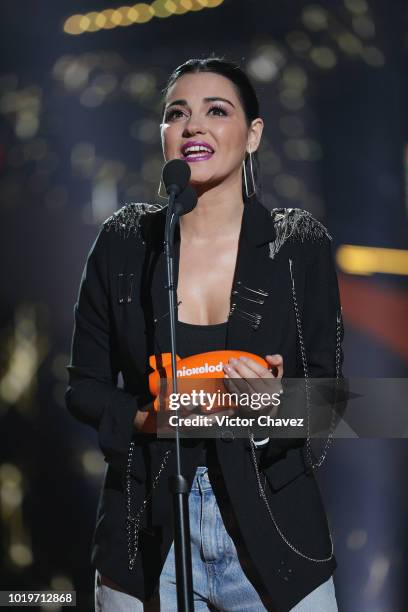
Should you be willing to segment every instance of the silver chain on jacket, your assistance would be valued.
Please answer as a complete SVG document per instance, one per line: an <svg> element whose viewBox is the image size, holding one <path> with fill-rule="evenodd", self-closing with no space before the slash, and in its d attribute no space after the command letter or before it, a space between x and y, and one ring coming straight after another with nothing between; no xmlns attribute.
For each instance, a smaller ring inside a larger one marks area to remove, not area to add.
<svg viewBox="0 0 408 612"><path fill-rule="evenodd" d="M327 452L333 436L336 421L334 408L332 408L332 413L328 437L321 455L317 462L313 463L310 439L310 410L309 377L300 315L297 300L293 272L292 273L293 261L289 258L289 265L292 287L292 294L303 367L304 373L306 394L307 416L307 438L306 443L307 461L310 467L314 469L321 466L326 458ZM258 488L260 496L264 502L268 513L274 525L276 530L282 539L293 552L307 560L317 563L328 562L333 558L334 552L334 546L330 530L329 533L331 548L329 556L322 558L316 558L308 555L302 552L291 543L279 527L270 507L265 490L266 488L266 475L264 481L264 486L262 486L255 450L254 435L250 431L251 454L256 476ZM341 310L336 315L336 354L335 358L336 370L336 391L337 389L340 373Z"/></svg>
<svg viewBox="0 0 408 612"><path fill-rule="evenodd" d="M142 503L135 516L131 516L131 478L130 473L131 465L135 443L131 441L129 448L126 476L127 513L126 520L128 543L128 554L129 570L132 570L135 562L138 550L138 545L140 525L140 521L148 503L157 484L159 478L167 462L169 456L172 450L165 451L163 459L158 472L153 481L152 486L148 494ZM132 532L132 523L133 525L133 535Z"/></svg>
<svg viewBox="0 0 408 612"><path fill-rule="evenodd" d="M329 428L329 433L319 460L315 463L313 462L310 435L310 395L309 378L305 347L303 339L302 325L297 300L293 272L292 273L293 263L289 258L289 266L291 279L293 300L298 334L303 368L304 372L307 410L307 430L306 449L308 466L312 469L316 469L322 465L326 457L328 449L332 441L336 422L336 412L333 404L331 415L331 420ZM336 379L335 387L336 393L340 377L340 354L341 348L340 344L341 334L341 309L336 315L336 350L335 357Z"/></svg>
<svg viewBox="0 0 408 612"><path fill-rule="evenodd" d="M251 455L254 466L260 496L264 502L268 513L274 525L276 530L282 539L288 546L293 551L300 556L310 561L318 563L331 561L334 553L334 547L332 537L329 531L331 546L330 556L323 558L314 558L303 553L290 542L279 527L270 507L265 491L266 487L266 476L265 479L265 485L262 487L255 451L254 437L252 431L249 435L251 444Z"/></svg>

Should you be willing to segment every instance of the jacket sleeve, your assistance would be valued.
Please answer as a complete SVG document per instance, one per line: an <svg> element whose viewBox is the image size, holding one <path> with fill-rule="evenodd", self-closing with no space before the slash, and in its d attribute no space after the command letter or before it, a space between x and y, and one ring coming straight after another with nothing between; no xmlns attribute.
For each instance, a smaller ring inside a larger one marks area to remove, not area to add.
<svg viewBox="0 0 408 612"><path fill-rule="evenodd" d="M321 390L315 381L311 381L310 405L312 416L315 405L319 404L320 408L317 427L311 426L311 431L328 433L332 416L332 406L335 411L335 422L339 421L339 415L344 414L345 404L344 397L345 383L342 372L343 356L342 343L344 335L341 313L341 307L335 263L330 238L324 237L321 241L309 243L313 253L309 260L303 299L296 292L296 259L292 270L293 288L291 304L295 314L297 330L297 380L285 381L285 376L281 377L283 392L279 416L285 417L306 417L306 399L304 379L305 367L309 379L326 378L332 379L323 387L324 393L322 398ZM288 450L304 446L306 437L295 437L283 439L275 438L261 451L260 464L266 466L285 456ZM337 393L335 383L336 371L340 377Z"/></svg>
<svg viewBox="0 0 408 612"><path fill-rule="evenodd" d="M117 387L118 375L120 369L116 352L113 347L109 293L109 232L102 226L91 248L87 258L80 283L78 298L74 308L74 328L71 349L71 358L68 366L69 380L65 395L66 405L70 413L78 420L92 427L97 431L99 445L105 457L105 461L111 464L123 474L126 464L127 451L133 432L133 423L136 412L141 406L141 399Z"/></svg>
<svg viewBox="0 0 408 612"><path fill-rule="evenodd" d="M309 378L336 378L336 359L338 359L339 376L342 376L343 355L342 344L344 333L341 317L341 307L337 276L332 245L330 239L326 238L323 241L314 245L314 257L310 263L306 281L302 319L303 335L306 355L307 369ZM303 363L298 376L304 376Z"/></svg>

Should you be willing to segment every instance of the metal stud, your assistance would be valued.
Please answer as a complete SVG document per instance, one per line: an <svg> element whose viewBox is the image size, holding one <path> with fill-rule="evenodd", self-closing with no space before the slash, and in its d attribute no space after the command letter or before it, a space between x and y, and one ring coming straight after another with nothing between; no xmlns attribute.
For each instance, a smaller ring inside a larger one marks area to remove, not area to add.
<svg viewBox="0 0 408 612"><path fill-rule="evenodd" d="M134 273L118 273L118 303L121 304L128 303L128 304L132 302L133 289L134 281Z"/></svg>

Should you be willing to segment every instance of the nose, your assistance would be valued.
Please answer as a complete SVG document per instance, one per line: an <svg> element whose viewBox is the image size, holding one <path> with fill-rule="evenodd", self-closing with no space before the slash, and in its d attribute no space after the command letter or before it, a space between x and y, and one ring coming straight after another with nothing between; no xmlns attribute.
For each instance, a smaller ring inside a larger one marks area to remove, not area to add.
<svg viewBox="0 0 408 612"><path fill-rule="evenodd" d="M203 118L196 116L191 115L187 122L186 122L183 135L188 136L193 135L197 133L201 133L202 134L207 132Z"/></svg>

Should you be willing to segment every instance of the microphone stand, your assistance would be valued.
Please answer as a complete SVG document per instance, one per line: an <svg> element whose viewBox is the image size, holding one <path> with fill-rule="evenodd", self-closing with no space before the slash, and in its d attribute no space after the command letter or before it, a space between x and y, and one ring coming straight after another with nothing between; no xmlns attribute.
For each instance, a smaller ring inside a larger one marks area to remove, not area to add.
<svg viewBox="0 0 408 612"><path fill-rule="evenodd" d="M194 608L193 599L192 568L191 555L190 532L188 505L188 483L186 478L182 475L179 430L178 424L175 429L176 455L176 474L169 476L169 489L173 495L173 510L177 595L178 612L193 612ZM173 246L175 229L179 216L174 210L176 196L179 190L176 186L171 185L169 191L168 208L166 218L164 246L167 266L167 283L170 311L171 358L172 370L172 392L177 393L176 339L176 326L175 311L177 307L176 289L174 285L174 253Z"/></svg>

